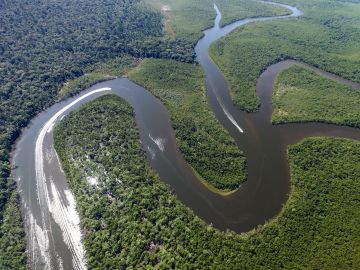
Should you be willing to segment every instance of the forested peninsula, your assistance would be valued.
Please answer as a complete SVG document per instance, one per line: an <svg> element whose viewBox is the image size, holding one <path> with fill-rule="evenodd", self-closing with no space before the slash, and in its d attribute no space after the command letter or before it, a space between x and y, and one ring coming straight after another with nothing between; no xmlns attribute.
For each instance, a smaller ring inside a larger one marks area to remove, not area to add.
<svg viewBox="0 0 360 270"><path fill-rule="evenodd" d="M89 266L94 269L150 268L245 269L312 269L316 268L325 269L333 268L354 269L358 263L359 219L358 195L360 191L358 183L360 177L359 162L360 152L359 142L342 139L308 139L289 148L292 192L289 200L282 212L274 221L247 234L238 234L231 232L221 232L200 220L171 193L169 187L164 184L149 167L140 145L131 107L120 98L110 95L97 99L71 114L58 126L55 135L56 148L61 158L72 189L78 199L84 237ZM95 177L99 180L96 186L89 184L88 177ZM95 146L97 150L95 154L91 151Z"/></svg>
<svg viewBox="0 0 360 270"><path fill-rule="evenodd" d="M359 150L359 141L330 138L309 138L288 147L291 193L281 213L272 220L247 233L222 232L205 223L177 199L170 187L163 183L149 165L141 146L132 108L122 99L113 95L107 95L85 105L62 120L55 130L55 145L78 206L88 269L162 269L166 268L229 269L355 269L360 263ZM18 165L11 163L11 154L16 141L34 117L55 103L73 96L98 82L125 76L143 86L162 101L168 110L181 153L206 186L214 192L225 195L247 181L246 158L227 131L220 124L208 105L204 75L196 60L194 46L203 35L202 31L212 26L215 13L212 0L129 0L11 1L5 0L0 3L0 269L26 269L28 265L25 223L15 179L10 174ZM336 74L355 82L360 82L360 2L356 0L285 0L281 3L297 6L305 12L297 18L252 23L237 29L211 46L210 55L227 80L232 100L237 108L250 112L256 112L261 105L256 92L256 79L270 65L285 59L294 59ZM273 105L272 124L277 125L292 122L321 122L358 128L360 119L360 91L324 78L303 66L292 66L277 77L272 98ZM222 13L222 27L241 18L290 14L287 9L255 1L237 0L215 0ZM98 186L89 185L88 177L95 175L99 181ZM91 159L87 159L87 149L99 149Z"/></svg>

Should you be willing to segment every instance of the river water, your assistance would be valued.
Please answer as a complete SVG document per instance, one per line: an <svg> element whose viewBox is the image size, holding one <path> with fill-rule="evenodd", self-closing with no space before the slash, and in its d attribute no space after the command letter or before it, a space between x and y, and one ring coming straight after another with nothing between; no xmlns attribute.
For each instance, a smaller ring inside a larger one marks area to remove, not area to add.
<svg viewBox="0 0 360 270"><path fill-rule="evenodd" d="M287 146L309 136L331 136L360 139L359 129L316 123L289 124L276 126L270 124L272 85L277 74L294 63L294 61L284 61L269 67L259 78L257 88L262 104L259 112L250 114L236 109L232 104L224 77L208 56L208 48L210 44L240 26L255 21L300 16L301 12L296 8L287 6L293 13L288 16L268 18L256 18L241 20L222 28L218 27L222 15L215 5L217 13L214 27L204 32L204 36L195 47L197 58L205 71L209 104L221 124L227 129L247 158L248 179L236 192L228 196L221 196L210 191L198 180L178 149L167 111L163 104L146 90L125 78L115 79L95 85L77 96L56 104L37 116L23 132L16 145L12 161L13 168L12 175L16 179L22 200L28 241L29 267L33 269L86 269L85 252L81 242L81 235L75 199L70 191L53 145L53 128L65 115L84 104L104 94L113 93L125 99L134 109L142 145L147 154L150 164L157 172L162 180L170 185L177 197L197 215L208 223L221 230L231 229L237 232L245 232L265 222L278 214L286 200L289 192L289 170L286 155ZM354 84L331 74L315 69L321 75L350 84L354 87L360 88L358 84Z"/></svg>

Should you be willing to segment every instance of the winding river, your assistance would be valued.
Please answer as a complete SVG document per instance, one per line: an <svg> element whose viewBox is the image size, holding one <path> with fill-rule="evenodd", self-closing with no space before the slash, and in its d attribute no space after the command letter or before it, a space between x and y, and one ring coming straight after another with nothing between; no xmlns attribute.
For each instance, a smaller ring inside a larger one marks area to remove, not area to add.
<svg viewBox="0 0 360 270"><path fill-rule="evenodd" d="M208 56L208 49L211 43L227 34L237 27L251 22L300 16L302 12L294 7L272 3L290 9L293 14L286 16L255 18L240 20L222 28L218 25L222 16L215 5L217 14L214 27L205 31L204 36L195 47L197 58L205 71L209 103L217 118L233 137L239 147L246 154L248 169L248 180L234 193L225 197L211 192L198 180L178 149L167 111L163 104L142 87L125 78L121 78L97 84L77 96L56 104L39 114L23 132L17 143L13 155L12 164L13 168L12 175L16 179L22 200L28 241L29 265L30 269L86 269L85 252L81 240L81 234L75 199L69 188L53 145L53 128L64 116L88 102L104 94L113 93L127 100L134 109L142 145L152 166L158 173L163 181L170 185L179 199L205 221L222 230L230 229L239 232L247 231L277 215L286 201L289 191L289 170L286 155L287 145L295 143L307 136L330 136L360 139L360 133L358 129L327 124L313 123L290 124L275 126L270 123L271 112L271 95L274 79L278 73L295 63L295 61L284 61L271 66L258 78L257 91L262 104L259 112L250 114L236 109L232 104L224 77ZM360 85L309 66L322 76L360 88Z"/></svg>

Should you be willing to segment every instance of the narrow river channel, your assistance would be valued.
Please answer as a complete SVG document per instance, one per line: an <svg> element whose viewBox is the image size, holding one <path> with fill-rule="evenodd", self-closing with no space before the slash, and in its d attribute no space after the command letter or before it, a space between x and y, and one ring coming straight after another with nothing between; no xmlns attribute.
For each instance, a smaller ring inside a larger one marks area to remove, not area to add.
<svg viewBox="0 0 360 270"><path fill-rule="evenodd" d="M30 269L86 269L85 252L81 240L81 234L75 199L69 188L53 145L53 128L64 116L88 102L102 95L111 93L116 94L128 101L134 109L142 146L146 152L151 165L157 172L162 180L170 185L179 199L197 215L220 230L230 229L239 232L245 232L277 215L286 201L289 191L289 171L286 156L287 145L294 143L308 136L333 136L360 139L359 129L316 123L290 124L275 126L270 123L271 111L271 93L274 80L277 74L294 63L294 61L284 61L269 67L259 78L257 88L262 104L260 111L252 114L240 111L234 107L230 99L225 79L214 63L208 57L208 47L215 41L240 26L251 22L300 16L302 12L294 7L277 4L292 10L292 15L267 18L256 18L240 20L223 28L218 27L222 15L215 5L217 14L214 27L205 31L204 36L195 47L197 58L205 71L209 104L221 124L227 129L247 158L248 180L234 193L225 197L211 192L198 180L178 149L167 111L163 104L146 90L125 78L112 80L95 85L77 96L56 104L39 114L23 132L17 143L13 155L12 164L13 168L12 175L17 182L22 201L28 242L29 264ZM346 83L351 83L336 76L316 69L321 75ZM360 88L357 83L353 87Z"/></svg>

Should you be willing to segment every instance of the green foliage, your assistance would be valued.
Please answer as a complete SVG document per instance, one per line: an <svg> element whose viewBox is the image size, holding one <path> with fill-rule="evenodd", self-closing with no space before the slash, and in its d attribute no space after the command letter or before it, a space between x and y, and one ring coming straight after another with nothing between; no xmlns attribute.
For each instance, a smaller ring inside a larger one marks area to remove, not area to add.
<svg viewBox="0 0 360 270"><path fill-rule="evenodd" d="M58 97L59 95L59 99L64 99L75 95L83 90L88 88L97 83L111 79L115 78L116 77L105 74L101 73L97 73L93 72L95 73L90 73L69 81L69 82L65 83L64 85L59 92Z"/></svg>
<svg viewBox="0 0 360 270"><path fill-rule="evenodd" d="M146 59L138 68L129 74L131 79L142 85L162 100L169 111L173 127L176 133L177 142L180 150L189 163L200 175L203 180L221 191L227 191L236 189L245 179L244 171L245 159L232 138L223 128L214 116L207 103L207 100L203 73L199 65L181 63L170 60Z"/></svg>
<svg viewBox="0 0 360 270"><path fill-rule="evenodd" d="M0 269L25 269L26 256L25 250L26 252L25 234L19 205L20 203L17 195L17 191L14 182L11 178L7 178L9 174L9 169L7 161L0 159L0 166L1 170L0 181Z"/></svg>
<svg viewBox="0 0 360 270"><path fill-rule="evenodd" d="M340 212L339 220L331 214L319 231L319 241L297 240L298 232L279 241L296 245L280 251L274 234L265 230L261 237L270 238L269 242L264 242L255 237L244 240L232 234L224 235L209 228L205 229L204 224L179 204L148 168L140 151L135 153L139 147L131 121L117 123L119 127L130 126L129 133L116 133L114 138L121 142L120 146L111 141L109 145L100 144L113 130L114 113L106 116L108 123L104 127L95 115L106 110L130 117L131 111L123 104L118 112L112 102L102 111L98 106L90 119L78 117L82 121L93 120L86 127L92 137L87 137L89 145L83 149L86 139L73 142L78 154L92 150L91 158L81 172L76 170L80 163L67 164L73 187L77 187L77 198L81 203L83 228L88 228L87 245L90 264L94 268L118 268L122 265L169 267L178 267L209 268L209 257L215 268L229 268L280 267L290 260L295 250L299 256L288 264L287 268L318 267L315 259L302 261L310 255L304 252L311 243L314 258L319 258L319 267L332 268L351 268L359 263L359 250L347 248L358 244L358 199L351 201L335 192L335 205L334 213ZM165 57L192 63L194 58L192 45L200 37L202 29L211 25L214 14L211 3L204 1L171 1L177 38L166 38L163 33L163 19L159 10L151 9L139 0L114 1L110 0L81 1L26 1L0 1L0 203L0 268L23 268L24 256L24 243L21 221L12 180L9 179L9 151L19 132L33 116L54 102L63 84L86 73L98 71L95 77L84 77L75 83L71 89L76 92L100 79L99 74L117 76L108 72L118 65L140 57ZM259 105L254 92L255 80L265 66L281 58L294 57L359 82L359 10L358 1L309 1L287 0L298 5L306 11L302 19L251 25L242 30L241 43L219 43L215 49L228 57L226 61L214 58L226 72L235 102L248 110L253 110ZM87 186L84 180L84 171L90 171L109 179L99 192ZM211 142L212 128L203 132L203 122L216 121L206 113L201 112L200 120L192 119L199 126L201 139ZM358 194L355 180L360 178L356 167L345 167L351 170L343 173ZM233 20L236 8L220 0L219 9L227 9L223 23ZM340 151L353 166L359 154ZM311 220L298 230L302 232L312 231L315 223ZM332 188L343 190L344 197L350 192L348 187L336 182ZM355 152L358 145L346 141L344 148ZM114 175L127 180L130 185L125 189ZM314 198L306 196L304 203L312 207ZM69 133L69 139L79 136L79 129L73 128L75 133ZM284 228L292 228L290 218L289 225L275 229L280 235ZM188 108L197 105L190 94ZM338 143L329 150L336 152L343 143ZM332 247L325 255L321 245ZM108 132L101 134L91 129L95 127ZM78 127L77 117L70 122L73 127ZM304 216L299 215L296 226L304 221ZM103 175L103 168L114 174ZM115 159L111 160L106 156L112 152ZM230 142L220 153L228 151ZM170 101L174 96L164 93ZM179 125L188 118L183 115ZM70 151L61 156L77 154ZM349 208L338 200L348 202ZM215 153L209 145L209 154ZM119 153L113 153L113 149L120 149ZM338 162L336 157L328 162ZM148 220L144 214L151 213ZM241 166L244 159L238 158ZM205 96L199 102L204 103ZM230 46L234 53L229 53ZM76 156L80 161L83 156ZM334 194L332 189L327 194Z"/></svg>
<svg viewBox="0 0 360 270"><path fill-rule="evenodd" d="M198 39L202 36L202 31L207 28L213 25L214 21L215 12L213 4L210 0L197 1L185 0L146 0L146 1L155 5L159 8L166 6L170 9L169 12L171 26L177 38L185 40L191 44L195 44Z"/></svg>
<svg viewBox="0 0 360 270"><path fill-rule="evenodd" d="M289 13L289 10L284 8L251 0L217 0L215 2L220 10L222 14L222 18L221 23L222 26L229 24L237 20L244 18L265 16L269 16L284 15Z"/></svg>
<svg viewBox="0 0 360 270"><path fill-rule="evenodd" d="M295 65L284 71L277 78L274 89L273 98L273 109L272 122L277 123L309 121L316 121L360 127L360 90L351 88L342 84L322 77L309 69Z"/></svg>
<svg viewBox="0 0 360 270"><path fill-rule="evenodd" d="M9 191L9 199L3 212L3 220L1 217L0 220L0 269L18 269L25 270L26 258L26 247L25 234L19 204L19 199L16 190L13 186Z"/></svg>
<svg viewBox="0 0 360 270"><path fill-rule="evenodd" d="M93 67L92 66L91 72L106 74L110 76L118 77L126 75L129 71L138 65L140 61L138 58L128 55L122 55L122 56L110 59L106 61L96 63Z"/></svg>
<svg viewBox="0 0 360 270"><path fill-rule="evenodd" d="M214 1L208 0L197 1L187 0L144 0L148 3L161 10L164 6L168 8L168 14L170 23L177 39L180 39L195 44L202 35L202 31L212 26L216 14L213 5ZM223 25L228 24L234 21L242 18L260 16L269 16L278 15L286 13L284 9L275 7L271 5L264 4L251 0L219 0L215 1L223 15L221 23Z"/></svg>
<svg viewBox="0 0 360 270"><path fill-rule="evenodd" d="M97 63L120 57L127 63L129 56L123 53L130 54L134 57L150 56L175 58L186 61L192 61L193 54L191 46L185 46L180 42L167 40L162 35L161 13L148 8L138 0L121 1L101 0L91 1L91 5L88 0L59 2L53 1L22 1L16 0L3 2L0 11L1 38L0 49L0 143L1 177L7 176L8 172L7 162L9 147L18 136L20 128L24 127L32 117L46 107L53 103L63 83L93 70Z"/></svg>
<svg viewBox="0 0 360 270"><path fill-rule="evenodd" d="M162 35L162 17L160 12L150 9L139 0L128 0L124 1L102 0L89 1L87 0L49 1L32 0L28 1L15 0L13 1L0 1L0 31L1 35L0 44L0 225L2 220L2 212L6 207L7 202L12 195L7 180L10 172L9 161L9 153L11 146L19 136L20 130L28 124L31 118L44 109L54 103L63 84L97 69L102 75L98 74L83 77L70 85L71 90L75 93L97 81L105 79L104 75L111 74L102 72L105 66L98 63L106 62L107 72L110 66L117 69L122 69L126 66L131 66L138 57L149 56L173 58L184 61L193 61L193 51L191 46L177 40L169 40Z"/></svg>
<svg viewBox="0 0 360 270"><path fill-rule="evenodd" d="M113 96L105 96L87 104L64 119L55 130L55 145L62 161L71 187L75 194L81 218L89 269L140 269L281 269L355 269L360 261L360 226L359 184L360 174L360 143L350 140L325 138L319 139L308 139L289 148L289 157L292 189L290 199L279 216L275 220L251 233L240 235L230 232L220 232L205 224L178 201L165 185L150 169L141 148L131 108L120 98ZM88 184L87 177L98 177L99 181L97 188Z"/></svg>
<svg viewBox="0 0 360 270"><path fill-rule="evenodd" d="M0 226L7 228L0 240L0 245L3 252L0 263L0 269L6 269L12 261L15 269L24 259L24 253L19 234L13 233L22 229L21 219L17 217L14 209L16 205L11 201L13 190L13 181L8 179L10 171L9 160L9 154L11 146L20 134L20 129L26 126L32 117L48 106L53 103L62 84L69 80L80 76L86 72L91 72L97 62L118 56L127 64L129 57L113 46L115 42L109 42L119 38L108 34L113 18L120 16L119 11L126 5L132 5L131 1L123 3L104 0L92 1L91 5L86 1L47 2L34 0L25 2L16 0L12 1L1 2L0 15L1 34L0 49L0 191ZM79 80L75 90L85 87L97 80ZM15 213L10 213L7 209L13 209ZM106 44L107 48L101 45Z"/></svg>
<svg viewBox="0 0 360 270"><path fill-rule="evenodd" d="M213 7L213 2L209 0L196 1L186 0L144 0L152 5L161 10L164 6L168 8L169 21L177 39L185 40L187 42L191 44L195 44L198 39L202 36L202 30L206 29L213 25L213 21L215 16L215 11Z"/></svg>
<svg viewBox="0 0 360 270"><path fill-rule="evenodd" d="M69 81L65 83L61 89L58 94L58 99L63 99L77 94L81 91L88 88L97 83L114 78L125 75L130 69L135 67L138 63L138 59L127 55L123 55L123 56L110 60L106 62L98 63L91 69L90 73L87 73L82 76Z"/></svg>
<svg viewBox="0 0 360 270"><path fill-rule="evenodd" d="M301 60L309 64L339 75L351 80L360 82L360 47L360 5L335 1L317 0L319 1L285 1L298 6L306 12L301 17L281 20L254 23L235 30L231 34L212 45L210 52L211 56L224 74L229 84L230 92L235 104L239 107L248 111L255 111L260 104L255 92L256 80L263 70L269 65L283 59L291 58Z"/></svg>

